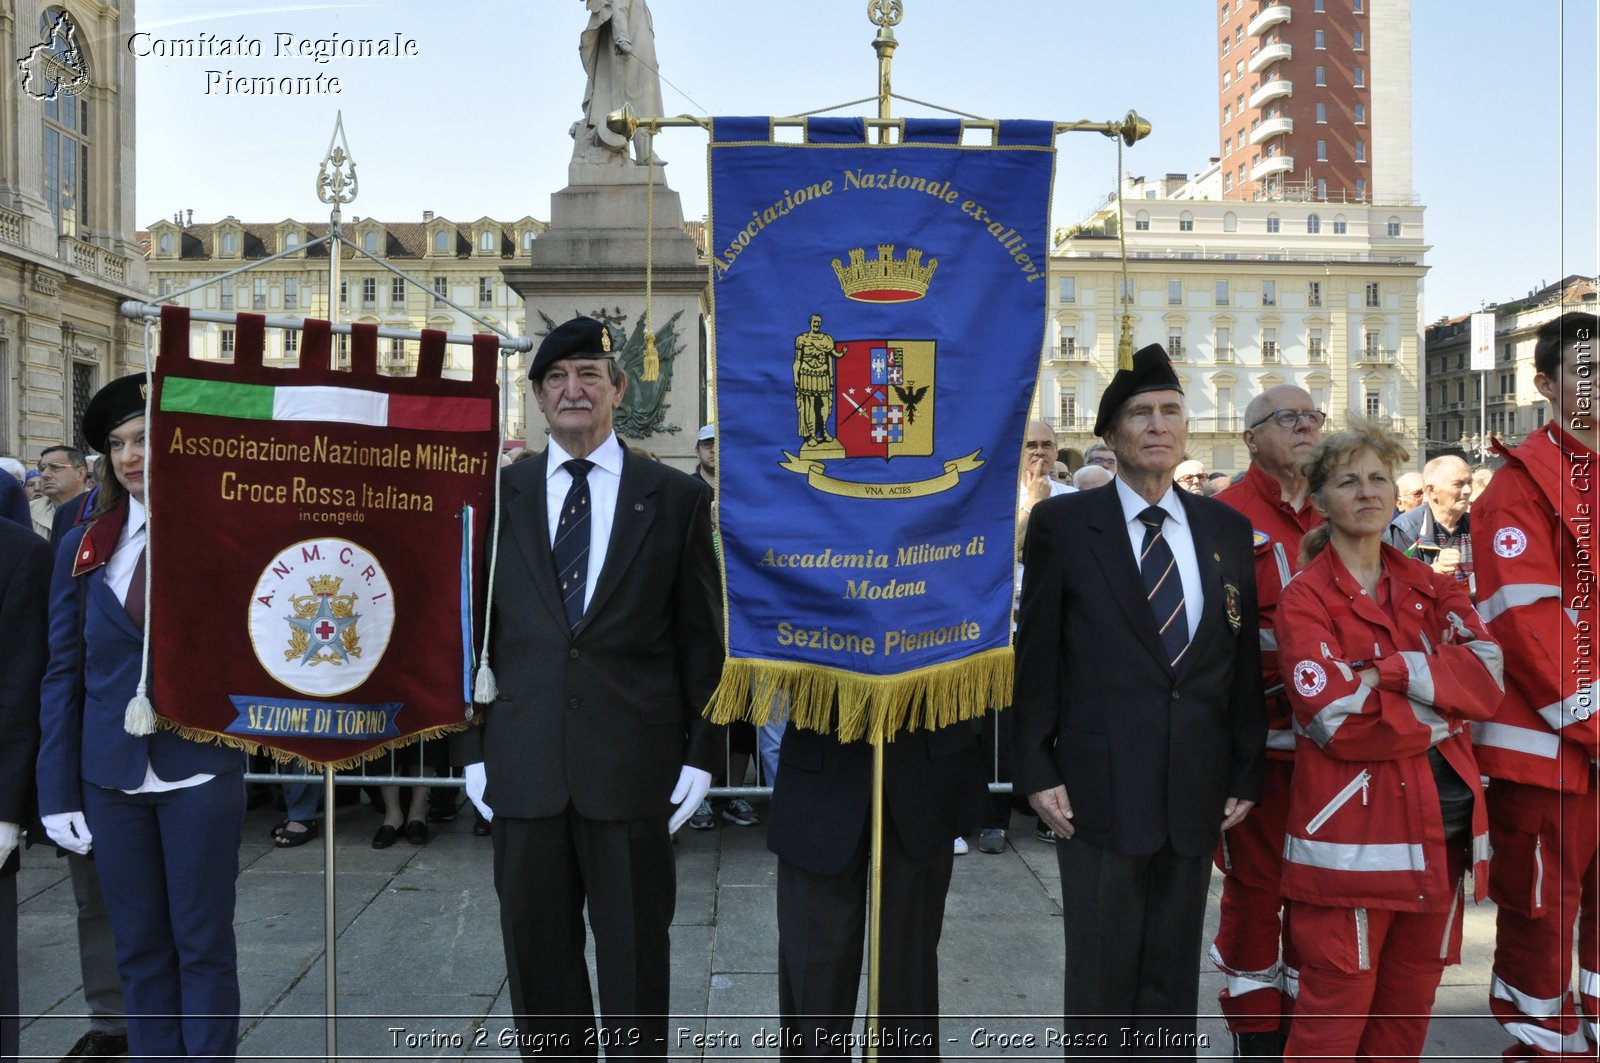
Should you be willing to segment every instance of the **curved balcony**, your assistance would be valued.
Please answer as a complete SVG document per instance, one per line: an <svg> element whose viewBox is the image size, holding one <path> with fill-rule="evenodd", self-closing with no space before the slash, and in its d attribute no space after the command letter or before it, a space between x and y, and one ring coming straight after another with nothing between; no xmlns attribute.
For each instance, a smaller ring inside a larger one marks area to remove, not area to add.
<svg viewBox="0 0 1600 1063"><path fill-rule="evenodd" d="M1268 81L1248 97L1248 106L1253 109L1258 109L1268 102L1283 97L1291 96L1293 89L1292 82L1286 79L1279 78Z"/></svg>
<svg viewBox="0 0 1600 1063"><path fill-rule="evenodd" d="M1265 8L1249 21L1246 32L1253 37L1260 36L1264 31L1273 26L1290 22L1292 17L1291 9L1287 5L1277 4Z"/></svg>
<svg viewBox="0 0 1600 1063"><path fill-rule="evenodd" d="M1264 121L1252 131L1248 141L1253 145L1258 145L1271 138L1277 136L1292 133L1294 128L1293 118L1283 117L1278 117Z"/></svg>
<svg viewBox="0 0 1600 1063"><path fill-rule="evenodd" d="M1295 167L1293 156L1278 156L1264 160L1253 168L1251 175L1252 180L1260 180L1275 174L1293 171Z"/></svg>
<svg viewBox="0 0 1600 1063"><path fill-rule="evenodd" d="M1247 68L1249 72L1256 73L1277 62L1290 59L1292 55L1292 47L1288 43L1278 42L1264 47L1249 61Z"/></svg>

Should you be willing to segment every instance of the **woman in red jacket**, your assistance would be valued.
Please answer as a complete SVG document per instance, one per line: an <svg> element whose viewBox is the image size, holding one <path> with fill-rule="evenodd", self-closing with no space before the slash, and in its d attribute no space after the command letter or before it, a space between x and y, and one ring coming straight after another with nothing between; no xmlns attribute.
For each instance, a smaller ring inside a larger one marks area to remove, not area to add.
<svg viewBox="0 0 1600 1063"><path fill-rule="evenodd" d="M1486 880L1487 819L1466 721L1490 717L1502 696L1502 658L1460 585L1383 542L1396 500L1395 467L1408 457L1395 439L1378 429L1363 426L1324 438L1306 463L1309 491L1326 524L1305 536L1301 551L1310 559L1282 594L1275 625L1297 739L1284 857L1283 893L1292 904L1291 935L1302 957L1299 991L1284 1060L1390 1060L1419 1057L1442 968L1459 960L1463 869L1471 861L1479 900Z"/></svg>

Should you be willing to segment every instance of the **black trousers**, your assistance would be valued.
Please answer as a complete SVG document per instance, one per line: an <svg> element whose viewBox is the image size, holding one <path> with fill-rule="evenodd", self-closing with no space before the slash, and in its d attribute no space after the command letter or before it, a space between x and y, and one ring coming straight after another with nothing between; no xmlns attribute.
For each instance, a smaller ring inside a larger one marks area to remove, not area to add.
<svg viewBox="0 0 1600 1063"><path fill-rule="evenodd" d="M1212 865L1211 856L1178 856L1168 844L1148 857L1121 854L1075 840L1063 839L1056 844L1062 889L1065 955L1063 1032L1068 1042L1068 1058L1195 1059L1199 975L1206 896Z"/></svg>
<svg viewBox="0 0 1600 1063"><path fill-rule="evenodd" d="M525 1060L594 1059L603 1048L607 1059L652 1059L665 1058L669 1002L670 950L669 929L675 906L675 866L665 816L647 821L603 822L581 817L569 804L563 815L537 819L493 818L494 876L499 900L511 1004L522 1056ZM585 948L584 904L594 935L602 1023L596 1026Z"/></svg>
<svg viewBox="0 0 1600 1063"><path fill-rule="evenodd" d="M819 875L779 859L776 909L779 932L779 1011L784 1043L780 1058L850 1057L854 1048L865 1059L865 1045L851 1042L858 990L865 1001L863 966L869 862L869 832L864 830L849 864L837 875ZM913 860L887 822L884 831L879 993L879 1057L939 1058L938 945L954 858L950 847L926 863Z"/></svg>

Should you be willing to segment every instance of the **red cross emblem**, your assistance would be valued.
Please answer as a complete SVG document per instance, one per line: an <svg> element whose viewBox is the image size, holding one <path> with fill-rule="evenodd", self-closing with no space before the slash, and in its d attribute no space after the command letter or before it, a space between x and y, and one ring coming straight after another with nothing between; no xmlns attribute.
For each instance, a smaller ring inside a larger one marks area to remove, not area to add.
<svg viewBox="0 0 1600 1063"><path fill-rule="evenodd" d="M1513 558L1522 554L1527 549L1528 541L1526 533L1516 526L1509 526L1499 530L1495 535L1493 540L1495 554L1505 558Z"/></svg>

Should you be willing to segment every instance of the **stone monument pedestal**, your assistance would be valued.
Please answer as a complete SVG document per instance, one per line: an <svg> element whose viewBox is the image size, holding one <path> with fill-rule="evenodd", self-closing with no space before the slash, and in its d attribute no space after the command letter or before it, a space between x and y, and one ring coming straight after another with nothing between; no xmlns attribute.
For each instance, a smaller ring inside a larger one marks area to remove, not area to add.
<svg viewBox="0 0 1600 1063"><path fill-rule="evenodd" d="M501 269L506 281L526 302L527 333L536 346L549 327L579 315L597 316L610 323L630 380L616 421L618 433L633 448L647 450L678 468L693 470L695 435L703 417L707 360L704 319L708 276L691 237L684 231L680 197L667 186L663 164L650 169L616 153L601 160L574 160L569 167L569 185L551 196L550 228L533 243L529 259ZM637 344L644 326L647 217L652 217L652 317L661 358L659 381L640 380ZM545 424L520 377L529 447L544 446Z"/></svg>

